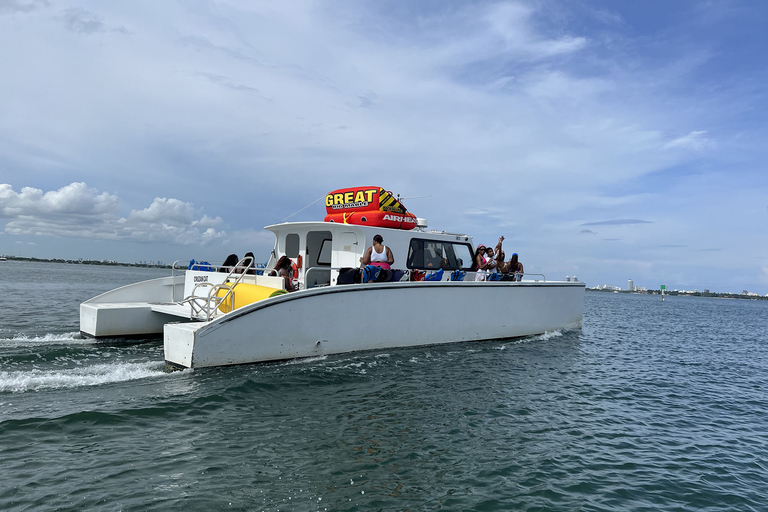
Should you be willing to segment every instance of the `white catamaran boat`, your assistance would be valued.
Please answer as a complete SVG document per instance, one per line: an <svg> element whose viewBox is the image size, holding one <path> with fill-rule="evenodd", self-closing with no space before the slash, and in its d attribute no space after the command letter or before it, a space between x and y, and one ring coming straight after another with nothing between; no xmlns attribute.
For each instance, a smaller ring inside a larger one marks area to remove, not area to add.
<svg viewBox="0 0 768 512"><path fill-rule="evenodd" d="M426 230L425 223L411 214L389 192L377 187L361 187L331 192L326 199L327 214L324 222L289 222L266 227L275 234L275 246L265 267L258 268L246 257L234 267L223 268L203 262L190 262L189 268L179 272L174 265L171 276L140 282L112 290L80 304L80 331L94 338L163 336L165 360L170 367L196 368L301 358L354 351L522 337L559 329L581 328L583 313L584 283L546 280L544 276L527 274L522 281L504 280L476 281L472 268L474 247L471 236ZM376 234L380 234L395 258L394 271L368 265L360 270L360 261ZM286 293L286 278L278 276L274 266L282 254L290 257L297 291Z"/></svg>

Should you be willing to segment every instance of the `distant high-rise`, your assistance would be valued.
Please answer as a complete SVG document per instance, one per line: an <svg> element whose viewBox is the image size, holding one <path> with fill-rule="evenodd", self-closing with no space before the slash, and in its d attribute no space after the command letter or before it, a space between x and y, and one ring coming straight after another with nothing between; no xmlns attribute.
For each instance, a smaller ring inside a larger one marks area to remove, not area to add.
<svg viewBox="0 0 768 512"><path fill-rule="evenodd" d="M627 288L628 291L634 291L634 283L632 279L628 279L628 283Z"/></svg>

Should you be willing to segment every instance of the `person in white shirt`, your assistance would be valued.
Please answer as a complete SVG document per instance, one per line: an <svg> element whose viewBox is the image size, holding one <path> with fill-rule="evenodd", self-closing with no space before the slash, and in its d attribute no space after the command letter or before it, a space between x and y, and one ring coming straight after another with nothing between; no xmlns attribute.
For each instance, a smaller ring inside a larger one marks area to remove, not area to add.
<svg viewBox="0 0 768 512"><path fill-rule="evenodd" d="M392 264L394 263L394 258L390 249L383 244L383 238L380 234L376 234L373 238L373 245L367 249L364 255L360 260L363 267L370 264L378 266L385 269L390 269Z"/></svg>

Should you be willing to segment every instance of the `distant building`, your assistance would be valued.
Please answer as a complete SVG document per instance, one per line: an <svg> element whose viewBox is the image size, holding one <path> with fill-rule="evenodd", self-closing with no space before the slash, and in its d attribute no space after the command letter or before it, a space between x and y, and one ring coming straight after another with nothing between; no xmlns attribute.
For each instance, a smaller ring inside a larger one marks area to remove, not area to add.
<svg viewBox="0 0 768 512"><path fill-rule="evenodd" d="M632 279L628 279L628 283L627 288L628 291L634 291L635 287L634 288L634 283Z"/></svg>

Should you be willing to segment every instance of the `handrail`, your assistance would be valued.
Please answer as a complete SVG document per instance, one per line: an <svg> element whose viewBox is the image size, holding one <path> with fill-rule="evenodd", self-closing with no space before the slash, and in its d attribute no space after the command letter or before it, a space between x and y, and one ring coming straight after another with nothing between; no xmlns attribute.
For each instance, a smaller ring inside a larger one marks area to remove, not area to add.
<svg viewBox="0 0 768 512"><path fill-rule="evenodd" d="M235 293L234 289L253 266L253 259L248 256L239 261L228 273L222 284L204 283L195 284L191 294L180 302L180 304L190 303L192 317L204 315L209 322L219 309L224 313L231 312L234 308ZM304 289L330 285L330 274L329 278L329 284L315 284L308 286L311 276L316 273L323 275L332 271L338 271L345 267L310 267L306 269L304 276ZM199 287L211 287L206 296L196 294ZM273 269L261 268L263 275L277 275L277 271ZM539 273L523 273L527 276L541 276L541 280L546 282L546 275ZM218 296L219 290L226 290L223 296ZM408 272L421 269L404 269ZM220 309L229 303L229 308ZM466 274L477 273L471 271ZM474 282L471 278L468 282ZM540 282L536 278L534 282Z"/></svg>
<svg viewBox="0 0 768 512"><path fill-rule="evenodd" d="M253 258L249 256L247 256L238 261L238 263L232 268L237 269L243 269L243 273L247 270L253 269L256 271L261 271L265 269L264 264L256 264ZM172 271L172 275L176 275L176 271L187 271L190 264L187 260L175 260L171 266ZM211 271L221 271L226 268L230 268L223 265L213 264L207 262L192 260L196 265L203 265L211 268ZM246 261L251 262L246 264Z"/></svg>
<svg viewBox="0 0 768 512"><path fill-rule="evenodd" d="M327 286L324 284L316 284L310 285L311 275L314 273L337 271L343 268L350 268L348 267L326 267L311 267L307 269L304 276L305 288L317 287L322 286ZM523 273L522 276L541 276L541 281L546 282L546 278L544 274L538 273ZM440 269L403 269L410 272L414 270L431 272L430 271L438 271ZM449 274L453 269L442 269ZM467 274L476 274L476 272L471 271L467 271ZM533 282L539 282L539 279L534 279ZM398 270L397 268L392 270ZM510 276L513 273L509 273ZM472 279L467 281L473 281ZM490 280L485 282L491 282Z"/></svg>
<svg viewBox="0 0 768 512"><path fill-rule="evenodd" d="M253 258L248 255L237 262L237 264L230 270L223 283L212 287L208 294L208 312L207 321L210 321L211 314L210 311L210 304L212 300L216 303L217 308L229 300L230 306L229 311L223 311L226 313L232 311L234 307L234 289L241 281L253 264ZM222 289L227 289L223 297L218 297L218 291ZM229 281L232 278L233 274L237 276L234 281L231 285ZM216 292L215 299L211 295Z"/></svg>
<svg viewBox="0 0 768 512"><path fill-rule="evenodd" d="M198 283L193 289L191 294L180 302L181 304L186 303L190 304L191 310L191 316L198 316L204 313L206 316L206 321L210 321L220 307L228 303L230 306L228 311L222 311L226 313L234 310L234 289L253 266L253 257L247 256L238 261L230 270L225 278L223 283L215 285L211 283ZM196 294L199 287L211 287L206 297ZM222 297L218 295L219 290L227 290Z"/></svg>
<svg viewBox="0 0 768 512"><path fill-rule="evenodd" d="M329 285L330 283L330 271L334 270L338 270L342 267L322 267L311 267L307 268L304 274L304 288L307 289L311 287L315 287L326 286L325 284L314 284L311 286L309 285L310 281L310 277L312 273L329 272ZM316 279L315 283L318 281Z"/></svg>
<svg viewBox="0 0 768 512"><path fill-rule="evenodd" d="M506 273L502 273L503 275L508 276L513 276L513 275L517 277L517 282L522 282L522 278L525 276L541 276L541 281L546 282L546 278L544 274L538 273L529 273L525 272L521 273L511 272ZM539 282L539 279L534 279L533 282ZM486 280L490 282L490 280ZM495 282L497 281L492 281Z"/></svg>
<svg viewBox="0 0 768 512"><path fill-rule="evenodd" d="M532 273L522 272L520 276L520 280L522 280L522 277L527 276L541 276L542 280L542 281L546 282L546 279L544 274L538 273ZM540 280L536 279L535 281L536 283Z"/></svg>
<svg viewBox="0 0 768 512"><path fill-rule="evenodd" d="M172 272L172 277L175 277L176 275L176 271L179 270L186 270L186 268L178 267L178 269L176 265L185 260L175 260L172 264L171 268Z"/></svg>

